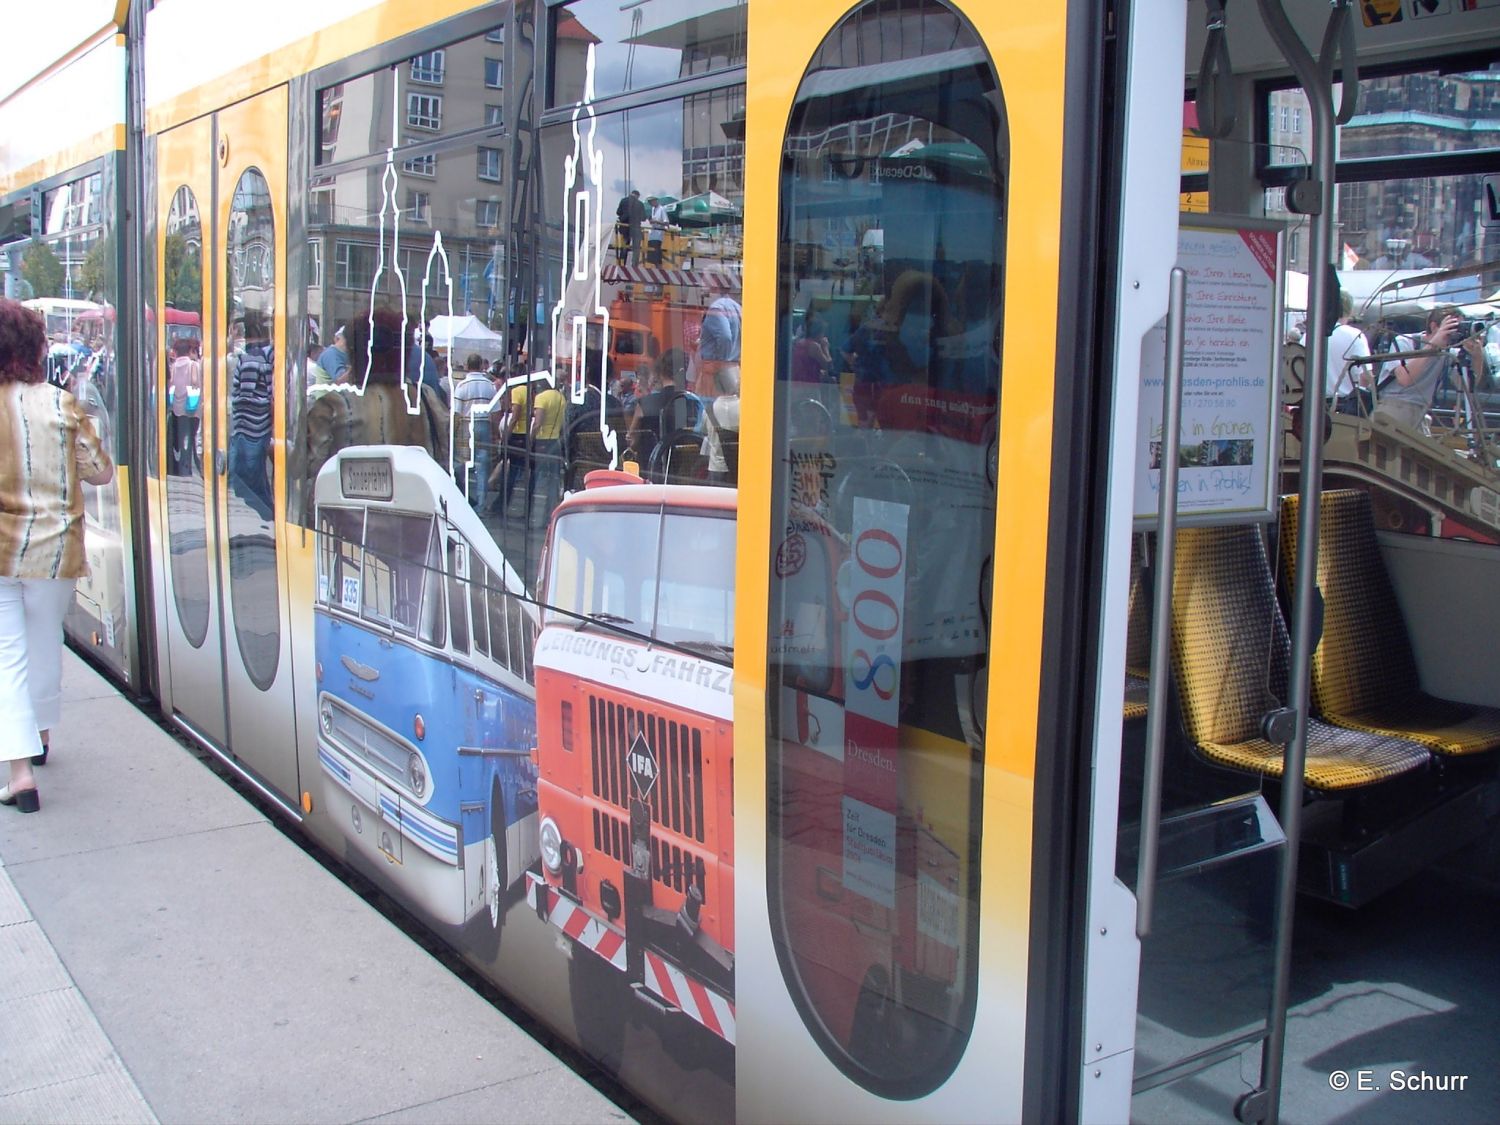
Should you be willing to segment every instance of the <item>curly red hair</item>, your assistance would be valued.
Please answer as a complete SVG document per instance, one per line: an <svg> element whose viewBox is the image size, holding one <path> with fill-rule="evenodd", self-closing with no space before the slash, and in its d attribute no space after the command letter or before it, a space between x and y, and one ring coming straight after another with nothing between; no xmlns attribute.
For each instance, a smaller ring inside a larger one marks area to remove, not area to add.
<svg viewBox="0 0 1500 1125"><path fill-rule="evenodd" d="M27 383L41 383L46 378L45 361L48 344L44 320L41 315L8 298L0 298L0 384L16 382Z"/></svg>

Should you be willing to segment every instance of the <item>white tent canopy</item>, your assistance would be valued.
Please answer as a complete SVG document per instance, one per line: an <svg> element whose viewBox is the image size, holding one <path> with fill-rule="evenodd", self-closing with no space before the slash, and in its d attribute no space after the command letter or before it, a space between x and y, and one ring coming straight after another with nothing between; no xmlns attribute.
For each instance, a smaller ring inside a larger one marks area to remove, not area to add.
<svg viewBox="0 0 1500 1125"><path fill-rule="evenodd" d="M488 328L473 315L440 315L432 318L430 329L433 344L440 349L451 349L451 360L455 367L460 366L469 355L477 353L489 361L504 355L504 336Z"/></svg>

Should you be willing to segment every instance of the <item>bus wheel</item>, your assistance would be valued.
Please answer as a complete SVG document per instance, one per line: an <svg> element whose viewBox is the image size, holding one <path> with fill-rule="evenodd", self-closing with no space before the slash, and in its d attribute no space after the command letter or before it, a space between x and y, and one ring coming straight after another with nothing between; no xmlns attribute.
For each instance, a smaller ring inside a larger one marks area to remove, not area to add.
<svg viewBox="0 0 1500 1125"><path fill-rule="evenodd" d="M572 1012L580 1049L612 1073L618 1074L623 1054L624 1034L632 998L626 985L625 975L591 951L574 944L569 965L569 989Z"/></svg>
<svg viewBox="0 0 1500 1125"><path fill-rule="evenodd" d="M486 903L465 925L464 945L485 961L493 961L499 952L504 925L507 893L505 881L507 868L507 852L503 799L497 786L491 797L491 830L483 845L483 881Z"/></svg>

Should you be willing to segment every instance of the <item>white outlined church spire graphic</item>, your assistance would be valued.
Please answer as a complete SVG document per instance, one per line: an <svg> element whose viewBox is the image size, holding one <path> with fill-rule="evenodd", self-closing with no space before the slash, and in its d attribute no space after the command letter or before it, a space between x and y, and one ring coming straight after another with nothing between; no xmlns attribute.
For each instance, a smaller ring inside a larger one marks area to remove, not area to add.
<svg viewBox="0 0 1500 1125"><path fill-rule="evenodd" d="M388 265L397 282L401 320L400 340L396 343L400 383L408 415L417 415L421 410L425 363L426 327L433 319L429 311L429 293L433 288L435 266L442 268L437 287L447 298L440 308L452 318L454 283L441 231L434 230L432 245L426 256L416 332L411 329L408 307L409 283L401 258L401 210L398 200L400 180L395 157L395 136L386 150L385 165L381 181L381 205L377 247L377 268L371 280L367 315L368 348L359 380L351 389L354 394L363 396L367 390L373 362L371 353L375 340L375 311ZM392 122L398 121L401 101L400 69L392 86ZM453 434L456 418L449 412L449 474L455 476ZM419 366L412 379L408 379L408 361L415 355ZM449 382L452 386L451 348L447 362Z"/></svg>
<svg viewBox="0 0 1500 1125"><path fill-rule="evenodd" d="M573 150L564 161L562 208L562 263L559 295L550 317L551 347L549 368L510 378L488 406L478 407L469 415L471 450L474 446L473 428L478 418L498 412L501 399L512 386L545 381L552 388L565 384L568 401L576 405L584 403L589 385L588 332L590 322L598 324L598 429L613 468L619 465L619 438L607 419L607 374L605 363L610 344L609 309L600 296L605 245L603 214L603 154L596 143L596 122L593 108L595 53L591 44L586 59L584 93L572 116Z"/></svg>

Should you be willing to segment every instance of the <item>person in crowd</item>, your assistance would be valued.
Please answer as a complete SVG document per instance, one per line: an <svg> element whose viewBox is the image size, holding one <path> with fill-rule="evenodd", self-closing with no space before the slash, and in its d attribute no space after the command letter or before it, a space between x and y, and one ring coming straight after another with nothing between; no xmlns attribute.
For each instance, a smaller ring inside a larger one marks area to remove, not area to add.
<svg viewBox="0 0 1500 1125"><path fill-rule="evenodd" d="M405 378L409 384L430 386L437 392L445 405L449 402L448 393L439 378L439 363L429 324L425 329L418 327L418 338L412 345L407 360Z"/></svg>
<svg viewBox="0 0 1500 1125"><path fill-rule="evenodd" d="M272 432L273 394L273 345L264 314L258 310L247 310L244 317L245 343L233 372L229 394L230 413L229 473L232 490L252 508L261 520L268 521L273 518L274 506L268 474L268 464Z"/></svg>
<svg viewBox="0 0 1500 1125"><path fill-rule="evenodd" d="M863 427L877 426L877 401L880 387L890 381L889 373L882 361L882 304L871 307L854 331L849 334L841 351L846 368L854 374L852 397L859 425Z"/></svg>
<svg viewBox="0 0 1500 1125"><path fill-rule="evenodd" d="M350 362L358 383L368 368L369 378L362 395L351 388L337 388L310 403L304 415L304 455L307 471L303 511L312 512L312 488L322 466L340 450L353 445L403 445L424 448L445 473L449 464L449 413L433 386L419 386L415 412L408 409L408 390L401 383L402 319L400 311L382 306L355 319L346 326Z"/></svg>
<svg viewBox="0 0 1500 1125"><path fill-rule="evenodd" d="M792 350L791 381L807 383L820 383L824 381L833 364L826 327L820 316L809 313L803 322L801 333L794 342Z"/></svg>
<svg viewBox="0 0 1500 1125"><path fill-rule="evenodd" d="M741 327L742 310L738 300L725 295L713 301L705 311L700 328L697 373L692 382L692 390L702 397L712 397L718 393L715 375L726 364L738 365L740 361Z"/></svg>
<svg viewBox="0 0 1500 1125"><path fill-rule="evenodd" d="M318 357L318 362L330 382L347 382L351 373L345 326L340 325L335 331L333 344L323 350Z"/></svg>
<svg viewBox="0 0 1500 1125"><path fill-rule="evenodd" d="M663 251L665 234L670 224L667 207L661 198L654 196L649 199L650 210L649 229L647 236L648 245L646 259L649 265L663 265Z"/></svg>
<svg viewBox="0 0 1500 1125"><path fill-rule="evenodd" d="M533 444L531 451L531 469L528 486L543 522L560 496L558 486L561 480L563 461L562 435L566 412L566 400L561 391L551 385L543 384L535 396L530 425Z"/></svg>
<svg viewBox="0 0 1500 1125"><path fill-rule="evenodd" d="M499 485L491 502L492 508L497 506L503 518L508 509L516 483L527 464L529 430L531 414L531 385L526 381L509 386L502 401L503 411L495 432L505 437L502 461L493 468L488 484L492 487Z"/></svg>
<svg viewBox="0 0 1500 1125"><path fill-rule="evenodd" d="M1370 384L1371 373L1368 365L1348 366L1350 360L1370 356L1369 343L1362 330L1352 323L1353 303L1349 293L1340 293L1341 318L1330 333L1327 348L1325 383L1325 393L1332 411L1348 414L1369 413L1371 395L1365 388Z"/></svg>
<svg viewBox="0 0 1500 1125"><path fill-rule="evenodd" d="M631 264L639 265L641 260L643 229L649 216L646 204L642 201L639 190L632 190L629 197L628 218L629 250Z"/></svg>
<svg viewBox="0 0 1500 1125"><path fill-rule="evenodd" d="M13 300L0 298L0 760L9 763L8 783L0 790L0 803L26 813L38 811L40 802L33 766L47 761L50 731L60 722L62 622L74 595L75 580L89 573L84 546L84 505L81 484L104 485L112 478L113 464L87 415L72 394L46 382L47 339L43 319Z"/></svg>
<svg viewBox="0 0 1500 1125"><path fill-rule="evenodd" d="M622 266L627 264L630 245L630 223L631 199L630 195L624 195L618 202L616 212L615 235L615 252L617 264Z"/></svg>
<svg viewBox="0 0 1500 1125"><path fill-rule="evenodd" d="M171 344L172 356L168 372L167 469L168 475L185 476L193 475L200 420L202 372L198 340L184 334L175 338Z"/></svg>
<svg viewBox="0 0 1500 1125"><path fill-rule="evenodd" d="M468 482L465 478L465 464L472 458L475 463L473 478L478 487L477 494L469 497L471 503L481 507L484 500L484 488L488 478L490 453L490 420L487 409L475 415L475 407L485 407L496 395L495 384L487 372L483 357L473 353L466 358L463 377L453 389L450 397L454 416L455 472L467 494Z"/></svg>
<svg viewBox="0 0 1500 1125"><path fill-rule="evenodd" d="M1373 416L1419 432L1426 432L1425 416L1442 381L1459 364L1452 350L1456 344L1465 354L1474 379L1481 382L1487 372L1483 336L1463 336L1464 322L1453 307L1438 307L1427 315L1425 333L1397 336L1394 349L1399 352L1429 351L1435 353L1390 361L1383 368L1383 382Z"/></svg>
<svg viewBox="0 0 1500 1125"><path fill-rule="evenodd" d="M705 407L706 433L705 444L708 460L707 469L709 480L715 484L736 484L738 433L740 426L740 380L738 363L722 367L715 375L718 394Z"/></svg>
<svg viewBox="0 0 1500 1125"><path fill-rule="evenodd" d="M691 400L681 389L681 382L686 377L687 359L680 349L672 348L663 353L656 362L653 385L649 393L637 397L627 429L627 447L635 453L637 462L643 465L647 463L654 448L662 438L691 424ZM671 404L674 415L663 420L662 414Z"/></svg>

